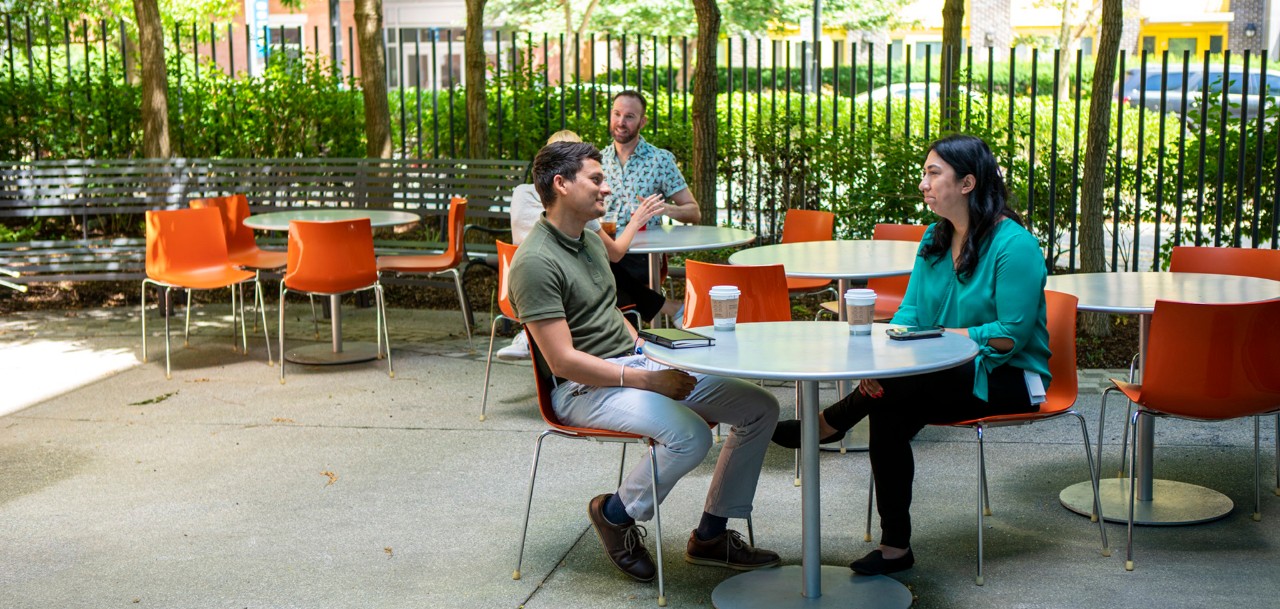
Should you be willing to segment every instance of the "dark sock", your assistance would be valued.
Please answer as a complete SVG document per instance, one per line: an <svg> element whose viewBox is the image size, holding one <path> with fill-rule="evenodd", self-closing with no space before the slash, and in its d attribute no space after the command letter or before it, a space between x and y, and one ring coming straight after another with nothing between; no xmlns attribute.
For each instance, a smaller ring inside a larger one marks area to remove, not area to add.
<svg viewBox="0 0 1280 609"><path fill-rule="evenodd" d="M634 519L629 516L625 510L625 506L616 493L609 496L603 508L603 514L610 523L617 525L625 525L634 523Z"/></svg>
<svg viewBox="0 0 1280 609"><path fill-rule="evenodd" d="M704 511L695 534L700 541L707 541L724 534L727 528L727 524L728 518L714 515Z"/></svg>

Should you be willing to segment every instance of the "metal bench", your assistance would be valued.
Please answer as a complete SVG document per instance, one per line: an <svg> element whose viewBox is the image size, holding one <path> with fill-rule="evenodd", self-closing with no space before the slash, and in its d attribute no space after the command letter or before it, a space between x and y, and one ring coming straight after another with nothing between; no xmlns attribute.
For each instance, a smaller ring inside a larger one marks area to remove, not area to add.
<svg viewBox="0 0 1280 609"><path fill-rule="evenodd" d="M452 159L176 159L47 160L43 161L0 163L0 221L10 222L40 218L67 224L62 228L68 239L0 243L0 267L10 271L12 285L68 281L135 280L144 277L144 214L147 210L185 207L189 199L233 193L245 193L254 212L313 206L395 209L418 213L423 219L424 233L418 238L411 232L375 242L380 254L442 251L449 199L457 195L468 199L468 219L490 227L508 225L510 196L515 186L526 181L528 161ZM483 256L494 251L492 241L478 239L469 255Z"/></svg>

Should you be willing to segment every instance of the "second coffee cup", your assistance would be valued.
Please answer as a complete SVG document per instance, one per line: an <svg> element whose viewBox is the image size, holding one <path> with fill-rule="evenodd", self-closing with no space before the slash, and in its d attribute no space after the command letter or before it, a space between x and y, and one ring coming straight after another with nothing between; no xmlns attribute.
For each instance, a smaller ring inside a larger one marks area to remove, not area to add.
<svg viewBox="0 0 1280 609"><path fill-rule="evenodd" d="M740 294L739 288L731 285L712 286L709 292L711 304L714 329L720 331L733 331L736 327L736 323Z"/></svg>

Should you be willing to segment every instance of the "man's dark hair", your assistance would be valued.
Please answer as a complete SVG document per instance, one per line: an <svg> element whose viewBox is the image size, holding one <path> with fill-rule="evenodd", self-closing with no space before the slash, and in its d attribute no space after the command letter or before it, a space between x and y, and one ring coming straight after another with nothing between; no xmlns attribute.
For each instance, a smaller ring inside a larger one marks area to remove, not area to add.
<svg viewBox="0 0 1280 609"><path fill-rule="evenodd" d="M641 107L642 115L646 110L646 101L643 95L639 92L635 90L625 90L614 95L610 102L611 106L618 98L625 97L629 97L637 100Z"/></svg>
<svg viewBox="0 0 1280 609"><path fill-rule="evenodd" d="M602 161L601 153L594 145L582 142L566 142L562 141L549 144L543 147L534 158L532 169L534 184L544 206L548 208L555 202L554 180L556 176L562 176L566 181L574 182L586 159L592 159L598 162Z"/></svg>

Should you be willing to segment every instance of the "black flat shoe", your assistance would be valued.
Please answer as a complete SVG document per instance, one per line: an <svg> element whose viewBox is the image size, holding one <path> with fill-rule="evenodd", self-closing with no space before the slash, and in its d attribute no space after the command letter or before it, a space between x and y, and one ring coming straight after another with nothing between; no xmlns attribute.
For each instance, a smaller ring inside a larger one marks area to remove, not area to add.
<svg viewBox="0 0 1280 609"><path fill-rule="evenodd" d="M896 559L885 559L880 549L874 550L865 556L850 563L850 567L854 572L864 575L883 575L907 570L914 565L914 555L909 547L905 555Z"/></svg>
<svg viewBox="0 0 1280 609"><path fill-rule="evenodd" d="M780 421L776 427L771 439L774 443L786 448L799 449L801 442L801 426L799 420ZM840 439L847 430L839 431L827 437L820 440L821 444L831 443Z"/></svg>

